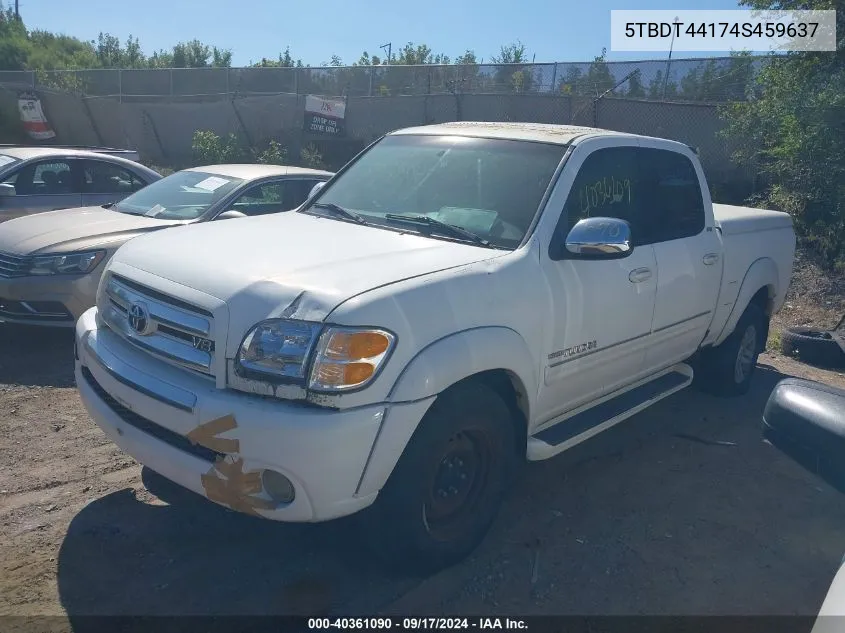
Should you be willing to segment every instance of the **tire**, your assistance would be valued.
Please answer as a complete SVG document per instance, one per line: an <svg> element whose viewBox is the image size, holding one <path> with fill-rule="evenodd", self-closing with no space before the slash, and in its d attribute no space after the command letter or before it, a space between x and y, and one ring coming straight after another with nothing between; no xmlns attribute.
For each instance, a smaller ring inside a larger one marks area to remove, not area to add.
<svg viewBox="0 0 845 633"><path fill-rule="evenodd" d="M829 332L815 330L805 327L793 327L783 330L781 340L781 349L784 354L790 356L797 356L799 360L811 364L836 368L845 365L845 353Z"/></svg>
<svg viewBox="0 0 845 633"><path fill-rule="evenodd" d="M373 506L362 515L364 534L376 555L390 568L403 572L429 574L457 563L471 553L483 539L497 514L519 458L512 414L503 399L492 389L478 382L467 382L456 386L438 396L418 427Z"/></svg>
<svg viewBox="0 0 845 633"><path fill-rule="evenodd" d="M749 304L732 333L717 347L703 350L696 373L696 382L704 391L716 395L729 397L743 395L748 392L756 366L758 357L765 345L765 334L768 330L768 320L762 309L757 304Z"/></svg>

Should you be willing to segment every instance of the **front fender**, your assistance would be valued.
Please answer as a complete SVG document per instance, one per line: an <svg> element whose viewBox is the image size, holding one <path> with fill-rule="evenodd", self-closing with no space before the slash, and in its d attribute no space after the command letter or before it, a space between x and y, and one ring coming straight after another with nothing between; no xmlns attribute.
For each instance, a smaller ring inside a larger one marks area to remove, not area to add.
<svg viewBox="0 0 845 633"><path fill-rule="evenodd" d="M388 400L392 402L404 402L423 399L437 394L466 377L488 370L504 369L517 376L530 400L537 391L538 379L538 364L532 358L525 340L514 330L504 327L482 327L463 331L444 337L422 349L403 369L390 392ZM530 401L524 404L530 409Z"/></svg>
<svg viewBox="0 0 845 633"><path fill-rule="evenodd" d="M508 372L523 395L520 403L529 421L538 383L537 363L533 361L525 340L514 330L503 327L482 327L456 333L438 340L424 348L405 366L391 389L388 399L389 404L356 494L365 495L378 491L383 487L420 422L438 394L461 380L481 372L500 369Z"/></svg>
<svg viewBox="0 0 845 633"><path fill-rule="evenodd" d="M768 299L777 295L779 282L778 268L773 259L765 257L754 261L744 276L740 289L731 311L719 335L714 341L714 345L718 345L728 337L734 330L739 320L755 294L762 288L768 288Z"/></svg>

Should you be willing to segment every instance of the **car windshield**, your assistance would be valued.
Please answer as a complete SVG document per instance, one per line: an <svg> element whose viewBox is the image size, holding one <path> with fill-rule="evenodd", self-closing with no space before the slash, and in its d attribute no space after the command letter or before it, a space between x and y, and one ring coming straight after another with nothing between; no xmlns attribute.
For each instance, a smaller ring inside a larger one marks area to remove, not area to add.
<svg viewBox="0 0 845 633"><path fill-rule="evenodd" d="M0 154L0 173L1 173L12 167L15 163L19 162L19 159L5 154Z"/></svg>
<svg viewBox="0 0 845 633"><path fill-rule="evenodd" d="M445 223L475 234L492 246L513 249L520 244L531 224L546 190L565 152L565 146L533 142L452 136L418 135L397 135L386 137L363 155L319 194L303 211L351 221L347 211L372 224L419 231L433 237L462 240L460 233L436 224ZM397 219L397 215L416 218L416 222Z"/></svg>
<svg viewBox="0 0 845 633"><path fill-rule="evenodd" d="M155 182L114 204L111 209L122 213L145 216L168 220L193 220L199 218L213 205L241 184L244 180L198 171L180 171Z"/></svg>

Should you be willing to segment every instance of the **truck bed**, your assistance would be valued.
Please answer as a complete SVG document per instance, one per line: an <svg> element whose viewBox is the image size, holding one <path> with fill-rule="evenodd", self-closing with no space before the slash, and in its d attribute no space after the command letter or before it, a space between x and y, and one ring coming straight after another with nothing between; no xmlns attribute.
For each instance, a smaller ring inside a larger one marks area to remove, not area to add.
<svg viewBox="0 0 845 633"><path fill-rule="evenodd" d="M740 206L713 204L714 216L723 236L724 262L720 292L708 342L721 342L731 331L725 328L735 310L742 310L745 306L734 306L748 271L755 263L763 264L762 260L770 260L778 276L778 292L770 298L770 313L777 312L783 304L790 281L794 254L795 242L791 216L786 213ZM739 311L734 316L739 317Z"/></svg>
<svg viewBox="0 0 845 633"><path fill-rule="evenodd" d="M734 235L751 232L757 232L766 230L791 227L792 223L791 216L784 212L733 205L713 204L714 215L717 224L722 230L723 235Z"/></svg>

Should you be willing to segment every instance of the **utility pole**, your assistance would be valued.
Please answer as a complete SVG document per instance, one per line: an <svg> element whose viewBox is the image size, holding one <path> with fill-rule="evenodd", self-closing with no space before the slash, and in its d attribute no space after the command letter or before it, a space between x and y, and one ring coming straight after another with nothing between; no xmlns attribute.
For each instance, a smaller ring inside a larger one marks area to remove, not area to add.
<svg viewBox="0 0 845 633"><path fill-rule="evenodd" d="M663 98L665 101L669 77L669 73L672 54L676 28L672 30L672 37L670 41L670 47L668 57L667 59L666 74L664 78L663 93ZM679 18L676 16L673 23L677 25L679 22Z"/></svg>
<svg viewBox="0 0 845 633"><path fill-rule="evenodd" d="M19 0L15 0L15 16L17 20L20 20L19 7Z"/></svg>
<svg viewBox="0 0 845 633"><path fill-rule="evenodd" d="M381 50L387 49L387 61L389 65L392 61L392 43L388 43L380 46Z"/></svg>

